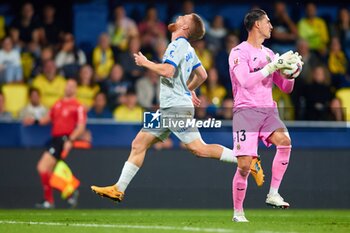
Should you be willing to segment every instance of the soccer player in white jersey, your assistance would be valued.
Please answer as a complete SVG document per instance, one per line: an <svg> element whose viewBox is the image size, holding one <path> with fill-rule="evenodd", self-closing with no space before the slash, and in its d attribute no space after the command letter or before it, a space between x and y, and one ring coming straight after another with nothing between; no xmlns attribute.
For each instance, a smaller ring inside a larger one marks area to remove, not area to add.
<svg viewBox="0 0 350 233"><path fill-rule="evenodd" d="M199 40L204 36L205 31L203 22L199 16L195 14L187 14L189 15L179 16L176 22L169 25L168 28L172 34L171 42L168 46L163 59L163 63L157 64L149 60L140 52L134 55L136 64L151 70L161 76L160 97L160 108L162 116L168 114L168 116L175 115L185 115L192 119L194 114L194 105L199 107L200 101L196 96L194 90L202 84L207 77L207 73L203 67L189 41ZM117 183L111 186L103 187L91 186L92 190L99 195L106 197L118 202L123 200L125 190L142 165L144 160L147 149L155 143L166 139L172 131L185 145L187 149L197 156L204 158L212 158L231 163L237 161L232 150L217 144L207 144L203 142L197 128L188 128L170 127L154 130L143 128L132 142L131 151L128 159L125 163ZM259 160L256 158L252 164L252 173L255 173L255 180L260 187L263 182L263 174ZM172 120L177 120L175 116Z"/></svg>
<svg viewBox="0 0 350 233"><path fill-rule="evenodd" d="M247 186L247 181L250 171L250 165L253 158L257 156L258 140L260 139L268 146L274 144L277 149L272 166L272 176L270 190L266 200L266 204L276 207L283 208L289 208L289 203L285 202L278 192L280 184L288 165L291 151L291 141L286 127L279 117L277 106L272 97L272 88L275 83L283 92L290 93L293 89L294 83L294 79L288 79L282 74L288 70L294 70L293 65L300 61L299 55L290 51L280 56L275 54L269 49L262 45L265 39L270 38L272 29L273 28L267 15L262 9L255 9L246 14L244 21L245 26L248 32L248 39L232 49L229 58L229 65L234 101L234 107L233 126L235 146L234 147L234 152L238 159L238 167L233 179L233 192L234 214L233 221L240 222L248 222L244 215L243 207Z"/></svg>

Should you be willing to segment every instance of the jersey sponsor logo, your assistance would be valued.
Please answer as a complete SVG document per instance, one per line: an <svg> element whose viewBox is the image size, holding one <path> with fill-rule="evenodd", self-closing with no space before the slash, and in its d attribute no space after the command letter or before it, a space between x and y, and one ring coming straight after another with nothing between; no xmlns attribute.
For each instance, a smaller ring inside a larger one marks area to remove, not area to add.
<svg viewBox="0 0 350 233"><path fill-rule="evenodd" d="M193 58L193 54L190 52L187 54L186 53L185 59L187 63L190 59L192 59Z"/></svg>

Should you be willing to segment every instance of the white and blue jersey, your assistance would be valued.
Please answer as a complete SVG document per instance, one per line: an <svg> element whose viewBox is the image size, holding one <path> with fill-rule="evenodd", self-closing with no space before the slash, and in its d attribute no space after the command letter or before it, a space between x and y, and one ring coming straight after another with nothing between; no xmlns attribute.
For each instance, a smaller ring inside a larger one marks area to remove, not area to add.
<svg viewBox="0 0 350 233"><path fill-rule="evenodd" d="M166 108L179 106L186 107L193 107L191 93L187 86L187 82L193 70L200 66L201 64L193 48L187 40L187 39L183 37L179 37L168 45L167 49L163 57L163 63L167 63L172 65L175 67L175 71L174 76L170 78L160 77L160 108Z"/></svg>

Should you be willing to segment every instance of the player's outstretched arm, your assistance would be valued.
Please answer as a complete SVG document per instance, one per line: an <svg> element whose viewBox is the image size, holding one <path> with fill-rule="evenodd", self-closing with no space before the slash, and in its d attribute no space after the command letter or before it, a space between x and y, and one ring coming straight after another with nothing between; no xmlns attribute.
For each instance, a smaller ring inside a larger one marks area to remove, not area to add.
<svg viewBox="0 0 350 233"><path fill-rule="evenodd" d="M138 66L141 66L151 70L155 72L159 75L164 77L169 78L173 77L173 76L175 72L175 68L173 65L166 63L162 63L158 64L148 60L141 52L136 53L138 54L134 54L135 62Z"/></svg>
<svg viewBox="0 0 350 233"><path fill-rule="evenodd" d="M271 74L280 69L292 69L292 65L290 63L294 62L294 57L290 57L289 53L285 54L281 55L283 56L276 56L274 60L266 65L264 68L258 71L254 72L250 72L250 71L247 58L241 57L241 59L237 61L237 64L234 64L232 72L235 74L235 77L239 83L243 88L249 89L253 87L258 83ZM235 57L239 57L237 56L232 56Z"/></svg>

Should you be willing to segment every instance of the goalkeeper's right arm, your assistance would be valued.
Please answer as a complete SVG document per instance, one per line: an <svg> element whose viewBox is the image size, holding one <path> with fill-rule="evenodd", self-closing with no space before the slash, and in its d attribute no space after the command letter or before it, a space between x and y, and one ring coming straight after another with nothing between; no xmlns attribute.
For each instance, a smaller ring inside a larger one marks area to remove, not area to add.
<svg viewBox="0 0 350 233"><path fill-rule="evenodd" d="M232 72L233 72L240 85L244 88L249 89L253 87L258 83L271 74L280 69L292 69L292 63L295 62L295 56L294 56L292 51L290 51L280 56L278 55L277 54L272 62L268 63L264 68L256 72L250 72L249 67L247 61L243 61L234 67Z"/></svg>

